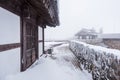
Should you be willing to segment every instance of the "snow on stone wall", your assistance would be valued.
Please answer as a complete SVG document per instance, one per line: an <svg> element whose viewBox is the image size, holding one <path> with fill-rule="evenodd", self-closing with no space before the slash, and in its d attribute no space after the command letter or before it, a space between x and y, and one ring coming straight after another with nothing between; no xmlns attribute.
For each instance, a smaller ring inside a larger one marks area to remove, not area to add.
<svg viewBox="0 0 120 80"><path fill-rule="evenodd" d="M98 39L76 39L79 41L84 42L89 44L93 44L94 45L102 42L102 39L96 38Z"/></svg>
<svg viewBox="0 0 120 80"><path fill-rule="evenodd" d="M90 44L85 44L85 43L73 40L74 41L70 41L70 45L69 46L72 51L75 55L80 61L80 66L83 65L83 68L87 70L92 74L93 80L96 80L95 78L97 78L97 80L105 80L109 79L107 80L120 80L120 66L119 68L120 64L120 52L119 50L109 49L97 46L89 45Z"/></svg>

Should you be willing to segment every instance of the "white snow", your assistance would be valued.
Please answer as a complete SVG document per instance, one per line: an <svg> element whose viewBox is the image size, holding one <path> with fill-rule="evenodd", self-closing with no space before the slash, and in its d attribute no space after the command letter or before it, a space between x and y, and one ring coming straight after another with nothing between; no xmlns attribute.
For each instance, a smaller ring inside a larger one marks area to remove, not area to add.
<svg viewBox="0 0 120 80"><path fill-rule="evenodd" d="M47 50L47 49L52 47L53 45L58 44L65 43L63 42L58 42L52 41L50 42L45 42L45 50Z"/></svg>
<svg viewBox="0 0 120 80"><path fill-rule="evenodd" d="M16 74L18 75L12 75L7 77L6 80L81 80L79 79L83 80L90 80L89 78L85 79L87 78L84 76L88 75L86 74L87 72L82 73L82 72L72 70L72 69L66 66L62 66L58 65L55 61L49 58L43 58L43 56L40 60L38 65L30 69L29 69L26 71L22 73ZM83 76L80 76L81 75Z"/></svg>
<svg viewBox="0 0 120 80"><path fill-rule="evenodd" d="M94 78L94 76L98 76L96 80L98 80L104 78L103 80L119 80L120 78L119 74L116 72L119 72L120 68L119 67L120 52L119 50L104 48L105 47L96 46L84 43L79 41L73 40L71 41L70 42L70 46L69 46L70 48L74 53L80 60L80 61L86 70L91 71L90 73L93 75L93 80ZM112 79L108 76L114 77L114 79ZM86 67L87 66L89 67Z"/></svg>
<svg viewBox="0 0 120 80"><path fill-rule="evenodd" d="M85 46L95 50L96 51L101 52L105 52L109 54L113 54L119 58L120 60L120 50L107 48L99 46L87 44L86 43L74 40L71 41L76 42L78 42L76 43L83 44Z"/></svg>
<svg viewBox="0 0 120 80"><path fill-rule="evenodd" d="M74 66L72 62L70 61L74 60L75 56L72 53L68 48L68 44L64 44L60 46L54 48L53 52L53 56L51 57L50 55L47 57L46 58L44 54L38 61L37 60L35 64L30 67L30 68L23 72L19 72L19 64L18 60L20 55L16 54L18 53L19 49L11 50L12 51L7 51L3 54L0 54L0 64L3 63L3 67L0 66L0 74L2 78L3 79L0 79L1 80L92 80L92 78L91 74L84 70L82 71L78 68ZM1 74L5 70L9 72L6 74L4 74L4 78ZM7 60L7 58L10 59L10 60ZM10 57L6 57L6 55L8 56ZM8 68L7 66L8 63ZM11 59L10 58L11 56ZM1 60L2 59L4 60ZM4 64L5 63L7 64Z"/></svg>

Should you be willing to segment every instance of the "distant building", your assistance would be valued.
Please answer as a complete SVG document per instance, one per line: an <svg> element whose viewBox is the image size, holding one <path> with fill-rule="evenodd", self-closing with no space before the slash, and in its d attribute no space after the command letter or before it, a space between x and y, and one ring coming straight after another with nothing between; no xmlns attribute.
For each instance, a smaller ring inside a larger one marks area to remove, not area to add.
<svg viewBox="0 0 120 80"><path fill-rule="evenodd" d="M113 34L102 34L97 37L101 39L102 39L103 43L109 47L110 48L119 49L120 51L120 33L115 33Z"/></svg>
<svg viewBox="0 0 120 80"><path fill-rule="evenodd" d="M83 29L85 28L81 29L76 35L75 33L75 39L79 40L83 42L85 42L89 44L97 45L110 48L115 49L119 49L120 51L120 33L106 34L102 34L102 28L98 34L94 29Z"/></svg>
<svg viewBox="0 0 120 80"><path fill-rule="evenodd" d="M97 34L95 30L93 29L83 29L85 28L81 29L76 35L75 33L75 38L78 39L82 39L80 40L85 39L83 40L88 39L96 39L97 38Z"/></svg>

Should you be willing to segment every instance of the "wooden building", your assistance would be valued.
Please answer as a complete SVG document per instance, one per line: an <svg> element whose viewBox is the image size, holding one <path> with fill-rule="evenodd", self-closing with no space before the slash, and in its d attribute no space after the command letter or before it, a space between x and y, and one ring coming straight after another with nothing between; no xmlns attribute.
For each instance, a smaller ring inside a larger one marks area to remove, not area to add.
<svg viewBox="0 0 120 80"><path fill-rule="evenodd" d="M41 40L43 43L43 47L42 47L44 51L44 28L47 26L54 27L59 25L58 11L58 7L57 5L58 1L56 0L0 0L0 7L1 7L19 16L20 18L20 33L21 41L20 39L21 51L21 71L23 71L25 70L30 66L39 58L38 43L38 26L40 26L41 30L41 32L40 32L42 35Z"/></svg>
<svg viewBox="0 0 120 80"><path fill-rule="evenodd" d="M94 29L82 29L76 34L75 35L76 38L81 40L92 39L96 39L97 38L97 34Z"/></svg>

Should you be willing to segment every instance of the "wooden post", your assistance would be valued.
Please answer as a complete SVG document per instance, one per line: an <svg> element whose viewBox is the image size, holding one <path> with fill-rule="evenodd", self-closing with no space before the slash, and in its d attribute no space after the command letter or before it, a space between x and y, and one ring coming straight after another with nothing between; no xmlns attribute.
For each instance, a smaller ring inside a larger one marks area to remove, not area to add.
<svg viewBox="0 0 120 80"><path fill-rule="evenodd" d="M44 38L44 27L42 27L42 38L43 50L43 54L45 54L44 47L45 47Z"/></svg>
<svg viewBox="0 0 120 80"><path fill-rule="evenodd" d="M21 53L23 53L23 35L22 36L23 32L23 13L21 8L20 20L20 59L21 59L20 62L20 71L23 71L23 66L22 65L23 63L22 58L23 54L22 55Z"/></svg>
<svg viewBox="0 0 120 80"><path fill-rule="evenodd" d="M38 36L38 26L35 27L37 27L36 34L36 54L37 52L36 56L38 60L39 58L39 44L38 39L39 41Z"/></svg>

